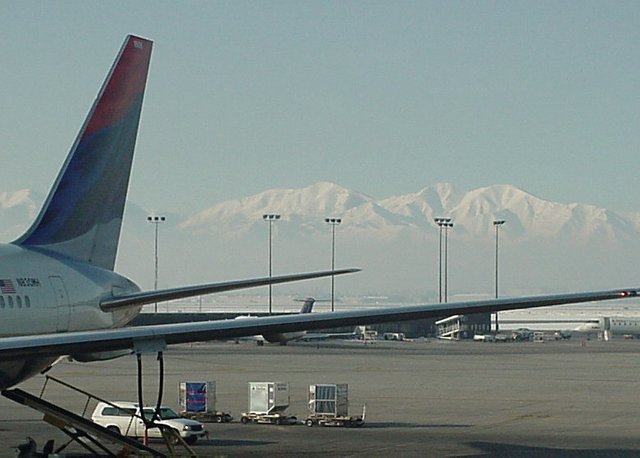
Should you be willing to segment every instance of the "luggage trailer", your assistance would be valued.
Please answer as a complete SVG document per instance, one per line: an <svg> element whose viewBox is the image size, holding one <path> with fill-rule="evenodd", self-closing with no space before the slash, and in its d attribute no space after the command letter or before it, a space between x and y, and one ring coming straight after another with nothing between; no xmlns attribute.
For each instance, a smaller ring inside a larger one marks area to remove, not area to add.
<svg viewBox="0 0 640 458"><path fill-rule="evenodd" d="M312 427L315 425L325 426L348 427L360 427L364 425L366 412L366 404L363 408L362 416L352 416L348 415L348 384L316 384L309 386L308 401L309 414L304 422L305 426Z"/></svg>

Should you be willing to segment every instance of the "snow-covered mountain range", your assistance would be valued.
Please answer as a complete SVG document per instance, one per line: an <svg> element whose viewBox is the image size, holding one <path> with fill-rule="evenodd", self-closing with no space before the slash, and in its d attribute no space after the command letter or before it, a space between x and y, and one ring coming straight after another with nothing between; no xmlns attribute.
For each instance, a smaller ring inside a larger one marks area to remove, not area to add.
<svg viewBox="0 0 640 458"><path fill-rule="evenodd" d="M559 203L541 199L511 185L497 185L465 191L444 183L427 187L417 192L379 200L333 183L322 182L300 189L273 189L251 196L218 203L195 214L170 214L160 232L161 286L260 275L266 272L267 228L261 216L266 213L278 213L282 218L273 227L274 273L323 269L329 267L331 234L324 217L341 217L343 222L336 228L336 265L363 267L363 273L337 281L346 294L403 294L426 300L433 299L437 286L438 229L432 219L444 216L452 218L454 226L448 234L451 294L490 295L493 291L495 240L494 219L507 221L500 229L501 290L506 294L592 289L635 285L635 260L639 252L640 213L624 214L582 203ZM127 208L122 248L118 262L119 269L148 288L152 283L153 232L145 217L152 212L130 203ZM43 199L27 190L0 193L0 238L9 242L21 233L34 218ZM303 286L307 292L322 296L326 285L310 284Z"/></svg>
<svg viewBox="0 0 640 458"><path fill-rule="evenodd" d="M325 216L340 216L343 220L342 231L359 235L366 232L379 237L395 237L409 230L420 232L435 228L434 218L442 216L451 217L454 222L456 237L471 239L486 236L494 232L493 219L505 219L508 223L503 228L503 236L512 240L543 238L556 238L586 242L592 239L614 243L634 238L639 230L640 214L624 215L590 205L577 203L564 204L541 199L511 185L496 185L465 192L445 183L425 188L418 192L377 200L356 191L352 191L333 183L321 182L302 189L275 189L244 198L219 203L185 219L181 226L184 230L202 233L230 229L233 236L261 224L260 217L265 212L280 213L283 221L303 222L306 228L321 229Z"/></svg>

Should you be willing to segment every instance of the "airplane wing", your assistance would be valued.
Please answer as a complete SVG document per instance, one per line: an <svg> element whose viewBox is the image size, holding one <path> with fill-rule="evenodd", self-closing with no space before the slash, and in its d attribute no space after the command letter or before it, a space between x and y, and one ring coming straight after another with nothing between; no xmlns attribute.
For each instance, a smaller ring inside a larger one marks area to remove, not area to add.
<svg viewBox="0 0 640 458"><path fill-rule="evenodd" d="M640 289L623 289L593 292L499 299L441 304L419 305L333 312L250 318L239 320L225 320L132 327L99 331L90 331L4 338L0 339L0 360L20 360L26 357L48 357L72 354L132 349L142 353L162 350L166 345L240 337L258 334L267 334L396 321L403 321L444 316L452 314L464 314L500 311L566 304L620 299L637 296Z"/></svg>
<svg viewBox="0 0 640 458"><path fill-rule="evenodd" d="M134 294L121 295L107 298L101 300L100 305L101 309L106 312L125 307L143 305L188 297L241 289L245 289L253 287L303 280L342 274L359 272L361 269L351 268L328 271L324 271L257 278L245 280L231 281L226 282L182 287L134 293Z"/></svg>

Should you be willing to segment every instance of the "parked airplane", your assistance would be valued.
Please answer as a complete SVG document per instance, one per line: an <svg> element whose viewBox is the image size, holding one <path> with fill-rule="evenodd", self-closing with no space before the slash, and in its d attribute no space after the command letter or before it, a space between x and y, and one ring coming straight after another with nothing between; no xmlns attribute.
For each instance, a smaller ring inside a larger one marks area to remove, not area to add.
<svg viewBox="0 0 640 458"><path fill-rule="evenodd" d="M354 339L363 340L370 336L367 332L366 326L357 325L352 332L327 332L313 333L307 332L302 338L302 340L307 341L327 340L332 339L349 340Z"/></svg>
<svg viewBox="0 0 640 458"><path fill-rule="evenodd" d="M613 334L622 335L640 335L640 317L600 317L589 320L576 328L575 331L589 333L596 333L605 331L609 331Z"/></svg>
<svg viewBox="0 0 640 458"><path fill-rule="evenodd" d="M264 345L265 342L274 343L278 343L285 346L287 342L300 339L304 337L307 331L298 331L296 332L279 333L249 336L248 339L254 341L259 345ZM316 301L313 297L306 297L302 300L303 305L298 314L312 313L313 306ZM253 318L249 315L241 315L234 318L235 319L242 319ZM244 339L236 339L236 341L241 340L247 340L243 338Z"/></svg>
<svg viewBox="0 0 640 458"><path fill-rule="evenodd" d="M287 342L301 339L306 334L306 330L302 331L288 332L279 332L267 334L262 334L262 336L267 342L272 343L278 343L285 346ZM316 300L312 297L306 297L302 300L303 304L300 310L299 314L307 314L312 312L313 307Z"/></svg>
<svg viewBox="0 0 640 458"><path fill-rule="evenodd" d="M249 336L248 338L244 338L236 339L236 341L243 340L255 341L258 345L264 345L265 342L272 343L278 343L285 346L288 342L297 340L310 341L333 339L366 339L367 333L365 326L356 326L352 332L333 332L311 333L307 331L302 331L270 334ZM319 301L312 297L305 297L304 299L295 301L303 302L303 306L298 313L301 314L311 313L315 302L319 302L324 300ZM240 319L255 318L250 315L239 315L233 319Z"/></svg>
<svg viewBox="0 0 640 458"><path fill-rule="evenodd" d="M266 335L336 327L484 312L623 298L637 295L638 288L543 296L320 313L133 327L123 327L139 313L142 305L205 294L354 272L350 269L278 276L148 291L142 291L135 283L113 271L117 251L126 195L152 48L151 40L128 35L105 81L36 220L24 234L12 243L0 245L0 370L0 389L5 389L48 369L60 356L69 355L79 361L106 359L128 353L161 353L168 345L189 342L232 338L260 334Z"/></svg>

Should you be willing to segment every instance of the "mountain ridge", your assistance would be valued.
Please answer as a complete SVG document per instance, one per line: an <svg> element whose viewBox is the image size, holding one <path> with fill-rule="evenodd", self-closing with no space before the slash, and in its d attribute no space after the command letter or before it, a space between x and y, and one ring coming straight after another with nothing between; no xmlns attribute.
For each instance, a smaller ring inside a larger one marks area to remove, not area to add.
<svg viewBox="0 0 640 458"><path fill-rule="evenodd" d="M584 203L560 203L542 199L512 185L503 184L487 186L469 191L463 191L446 182L426 187L417 192L377 200L356 191L352 191L333 183L321 182L304 188L273 189L247 197L221 202L186 218L180 226L184 231L209 232L236 226L245 231L259 224L262 213L280 213L283 221L305 219L310 227L320 228L324 217L336 216L343 219L342 232L356 231L360 234L362 228L378 231L406 228L423 229L434 227L433 217L452 217L455 232L462 237L475 237L493 233L493 219L503 219L508 222L502 229L506 239L562 237L586 240L592 237L613 240L618 237L626 239L638 232L640 213L623 214Z"/></svg>
<svg viewBox="0 0 640 458"><path fill-rule="evenodd" d="M159 228L159 287L166 287L266 275L267 229L262 214L278 213L283 216L273 227L274 274L327 269L330 264L331 231L323 218L338 217L343 221L336 229L336 267L363 267L360 274L337 278L338 294L390 295L399 293L433 301L437 296L439 230L432 218L445 216L453 218L454 226L448 233L451 294L493 295L495 239L494 218L507 220L500 228L501 290L505 295L515 295L629 287L635 285L636 260L640 253L640 212L620 213L585 203L560 203L542 199L512 185L493 185L466 191L447 183L438 183L407 194L377 199L330 182L319 182L303 188L276 188L253 195L217 203L201 211L185 215L144 208L128 200L116 270L149 289L153 286L154 229L145 219L150 214L164 214L168 219ZM0 237L5 241L14 240L33 222L43 199L29 190L0 193ZM326 296L326 283L319 281L277 287L278 291L290 291L302 295Z"/></svg>

